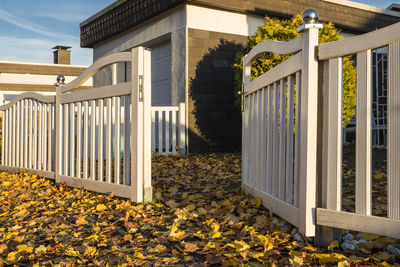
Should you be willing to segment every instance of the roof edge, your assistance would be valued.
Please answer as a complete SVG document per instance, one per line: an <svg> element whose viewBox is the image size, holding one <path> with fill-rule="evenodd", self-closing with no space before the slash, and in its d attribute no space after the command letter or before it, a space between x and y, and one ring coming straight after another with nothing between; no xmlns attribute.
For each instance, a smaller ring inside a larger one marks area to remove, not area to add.
<svg viewBox="0 0 400 267"><path fill-rule="evenodd" d="M332 3L349 7L351 7L359 9L376 13L379 13L387 15L396 17L400 17L400 12L395 11L386 9L380 8L374 6L356 2L347 0L322 0L320 1Z"/></svg>

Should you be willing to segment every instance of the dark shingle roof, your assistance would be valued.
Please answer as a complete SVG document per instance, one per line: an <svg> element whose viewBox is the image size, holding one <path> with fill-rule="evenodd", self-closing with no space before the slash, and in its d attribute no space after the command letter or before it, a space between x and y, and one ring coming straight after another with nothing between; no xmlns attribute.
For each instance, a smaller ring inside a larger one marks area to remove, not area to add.
<svg viewBox="0 0 400 267"><path fill-rule="evenodd" d="M177 6L181 4L190 4L243 13L254 14L261 16L269 15L270 16L287 17L299 13L308 8L315 8L319 13L321 21L331 21L340 27L357 33L361 33L370 31L387 26L400 21L400 13L396 16L396 12L390 11L381 12L359 8L349 5L328 0L323 1L319 0L119 0L83 22L80 24L81 32L81 47L93 47L93 45L113 36Z"/></svg>

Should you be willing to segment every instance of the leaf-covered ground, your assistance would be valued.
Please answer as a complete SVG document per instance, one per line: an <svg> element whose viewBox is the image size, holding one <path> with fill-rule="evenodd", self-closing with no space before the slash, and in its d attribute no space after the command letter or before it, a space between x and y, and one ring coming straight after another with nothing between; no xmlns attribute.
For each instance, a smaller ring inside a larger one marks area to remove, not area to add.
<svg viewBox="0 0 400 267"><path fill-rule="evenodd" d="M33 175L0 173L0 265L69 266L95 265L108 266L134 266L138 265L157 266L169 265L176 266L230 266L247 265L256 266L292 264L297 265L318 264L347 266L352 265L399 263L399 259L385 252L384 248L388 244L399 248L399 240L385 239L380 242L370 242L369 255L360 251L346 252L316 248L312 243L295 241L300 240L289 233L296 233L291 226L262 207L260 200L244 195L240 192L240 156L235 154L212 154L212 155L177 157L157 157L153 158L154 203L138 205L111 195L98 194L68 187ZM376 240L380 237L371 237Z"/></svg>

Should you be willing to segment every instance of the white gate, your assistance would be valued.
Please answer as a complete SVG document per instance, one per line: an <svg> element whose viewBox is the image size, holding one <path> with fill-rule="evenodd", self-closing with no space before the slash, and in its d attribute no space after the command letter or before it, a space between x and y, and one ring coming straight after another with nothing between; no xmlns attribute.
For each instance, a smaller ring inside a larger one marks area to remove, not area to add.
<svg viewBox="0 0 400 267"><path fill-rule="evenodd" d="M119 53L104 57L95 62L71 83L57 87L57 97L28 93L17 97L10 103L0 108L3 114L3 128L1 169L12 171L28 171L51 178L55 177L56 181L98 192L107 192L139 202L151 201L152 196L151 175L151 52L139 46L130 52ZM119 62L132 62L132 79L128 82L88 89L82 89L78 87L101 69Z"/></svg>
<svg viewBox="0 0 400 267"><path fill-rule="evenodd" d="M324 61L323 90L324 98L323 155L322 194L323 202L321 207L317 209L317 223L320 225L373 233L400 238L400 109L400 23L366 34L346 39L319 45L319 59ZM387 135L388 139L387 150L387 196L388 218L372 216L372 195L371 191L372 179L372 77L372 49L388 47L388 77L387 114L388 122ZM341 212L342 204L342 157L342 94L343 90L342 73L342 57L351 54L357 54L357 91L356 124L356 154L355 213Z"/></svg>
<svg viewBox="0 0 400 267"><path fill-rule="evenodd" d="M317 82L318 74L318 62L316 54L318 43L318 24L305 24L303 28L304 32L302 36L289 42L268 41L255 46L244 59L243 161L243 179L242 184L245 191L261 198L264 205L286 220L299 227L300 232L308 236L315 236L315 225L366 232L400 238L400 86L400 23L379 30L355 37L319 45L319 59L324 71L319 73L323 86L318 89ZM387 100L388 131L387 159L388 165L387 189L388 217L372 216L372 91L372 50L388 46L388 93ZM356 161L355 204L355 213L342 211L342 143L343 68L342 57L357 54ZM264 74L250 81L251 64L261 53L295 54L290 58ZM322 191L318 192L316 184L317 171L321 167L322 173L320 178ZM317 105L322 105L322 125L317 123ZM317 158L317 141L320 137L321 143L322 162ZM318 104L318 90L322 91L323 102ZM317 207L316 193L322 197ZM317 136L317 128L322 129L321 136Z"/></svg>
<svg viewBox="0 0 400 267"><path fill-rule="evenodd" d="M316 181L317 108L317 100L318 86L317 82L318 64L315 53L318 43L318 30L321 24L305 24L303 35L289 42L268 41L256 45L243 60L244 102L243 123L242 158L243 164L242 183L244 191L261 198L264 206L271 209L278 215L299 227L300 232L308 236L315 235ZM276 67L254 79L250 80L251 65L257 57L266 52L271 52L279 54L294 54L293 56Z"/></svg>

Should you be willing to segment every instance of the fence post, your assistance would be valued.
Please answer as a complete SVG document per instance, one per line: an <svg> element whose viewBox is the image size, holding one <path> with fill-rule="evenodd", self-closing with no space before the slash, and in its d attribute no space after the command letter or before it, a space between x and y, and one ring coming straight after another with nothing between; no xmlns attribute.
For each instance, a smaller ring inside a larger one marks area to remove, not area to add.
<svg viewBox="0 0 400 267"><path fill-rule="evenodd" d="M140 92L141 80L143 76L143 47L137 47L132 49L132 76L131 80L132 85L131 100L131 167L131 181L132 193L131 200L138 203L143 201L143 155L139 152L143 150L143 144L141 141L143 131L142 127L143 117L142 110L143 112L143 106L140 100Z"/></svg>
<svg viewBox="0 0 400 267"><path fill-rule="evenodd" d="M179 154L186 154L186 128L185 113L186 115L185 103L183 102L179 104ZM174 147L173 150L175 149Z"/></svg>
<svg viewBox="0 0 400 267"><path fill-rule="evenodd" d="M144 68L143 75L143 98L142 96L143 102L143 185L144 189L143 202L151 202L152 200L151 168L152 153L151 148L152 133L151 120L151 98L152 100L151 91L151 51L148 49L144 49L143 68Z"/></svg>
<svg viewBox="0 0 400 267"><path fill-rule="evenodd" d="M303 12L302 18L305 24L299 28L298 32L303 32L302 65L302 72L300 96L301 105L300 118L301 125L300 130L300 150L302 162L300 168L300 197L299 201L300 217L300 231L306 236L315 236L315 230L316 184L317 172L317 131L318 75L318 62L317 57L318 37L319 29L322 28L322 24L317 24L318 14L315 10L309 9Z"/></svg>
<svg viewBox="0 0 400 267"><path fill-rule="evenodd" d="M59 182L60 168L60 158L61 138L60 125L61 121L60 116L60 89L61 89L60 85L56 87L56 96L55 119L56 126L55 133L56 140L55 145L55 168L54 173L55 177L54 178L56 182Z"/></svg>

